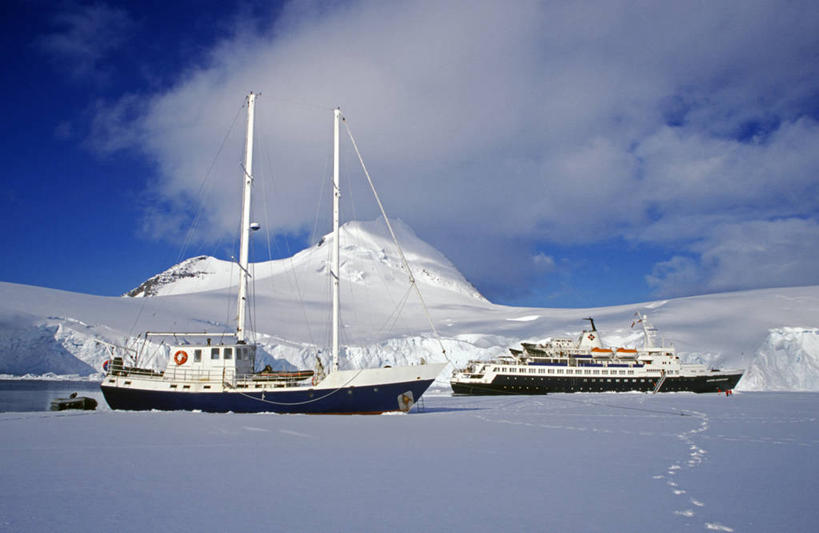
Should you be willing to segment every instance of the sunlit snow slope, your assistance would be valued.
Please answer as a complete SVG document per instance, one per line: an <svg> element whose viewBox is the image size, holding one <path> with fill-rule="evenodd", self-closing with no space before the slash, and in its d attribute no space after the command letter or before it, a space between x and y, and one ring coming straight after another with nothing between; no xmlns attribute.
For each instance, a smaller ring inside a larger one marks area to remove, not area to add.
<svg viewBox="0 0 819 533"><path fill-rule="evenodd" d="M663 339L674 344L684 359L721 367L740 367L749 369L739 388L761 390L819 390L819 287L782 288L719 294L596 309L553 309L508 307L488 303L442 254L422 241L406 226L397 222L396 231L449 358L455 364L499 355L524 340L537 341L553 336L576 336L584 326L583 317L592 316L608 345L639 345L640 333L629 327L636 311L648 313ZM101 297L0 282L0 375L95 375L109 354L94 338L131 346L143 331L233 331L236 267L230 262L202 256L182 262L128 293L134 297ZM342 227L342 315L343 367L376 366L445 359L382 221L348 223ZM332 236L326 236L320 243L290 258L251 265L255 304L250 327L262 351L261 363L281 368L314 367L317 354L326 360L329 341L329 258ZM163 369L167 358L167 346L153 346L144 351L139 364Z"/></svg>

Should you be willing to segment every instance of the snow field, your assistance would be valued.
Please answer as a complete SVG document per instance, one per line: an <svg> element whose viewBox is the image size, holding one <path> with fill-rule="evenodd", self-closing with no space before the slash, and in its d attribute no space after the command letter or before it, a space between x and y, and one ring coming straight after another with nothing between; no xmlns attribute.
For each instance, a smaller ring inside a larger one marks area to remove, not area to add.
<svg viewBox="0 0 819 533"><path fill-rule="evenodd" d="M733 396L681 394L611 394L487 397L454 397L435 391L424 396L424 411L398 416L222 415L180 412L0 413L0 531L146 531L221 531L246 529L284 531L463 531L813 531L819 512L813 503L819 466L819 395L812 393L738 393Z"/></svg>

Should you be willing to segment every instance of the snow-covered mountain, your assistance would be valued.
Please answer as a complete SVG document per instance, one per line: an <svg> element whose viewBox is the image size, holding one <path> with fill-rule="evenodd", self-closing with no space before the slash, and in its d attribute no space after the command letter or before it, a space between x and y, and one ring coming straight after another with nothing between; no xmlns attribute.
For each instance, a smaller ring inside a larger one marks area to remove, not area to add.
<svg viewBox="0 0 819 533"><path fill-rule="evenodd" d="M341 276L344 281L361 285L368 285L374 280L384 280L390 283L408 279L399 254L382 219L364 222L356 221L346 223L340 228L341 256ZM149 279L124 295L132 297L161 296L194 293L226 288L236 283L238 268L235 263L206 256L199 256L184 261ZM419 284L445 289L483 301L484 297L470 284L444 255L418 237L403 221L391 219L391 225ZM325 236L314 246L300 252L291 258L252 264L252 273L257 281L291 275L293 270L311 271L321 276L323 284L327 274L333 237L332 233Z"/></svg>
<svg viewBox="0 0 819 533"><path fill-rule="evenodd" d="M819 390L819 286L735 292L594 309L521 308L497 305L486 300L441 253L419 239L405 224L395 223L396 231L442 341L437 341L382 221L348 223L342 227L342 314L343 368L444 360L441 342L454 366L499 355L522 341L539 341L554 336L575 336L584 326L583 317L593 316L606 342L616 347L640 344L640 333L629 327L635 311L646 312L666 342L673 342L684 359L721 367L742 367L748 370L739 388L759 390ZM110 352L95 339L131 347L143 331L232 331L235 312L235 264L204 256L185 261L148 280L123 298L94 296L0 282L0 375L96 375ZM280 368L314 367L317 355L325 359L329 342L329 280L327 272L332 236L327 236L317 244L287 259L252 264L251 270L255 300L250 327L261 350L261 363ZM140 365L163 369L168 356L165 345L150 345L141 351Z"/></svg>

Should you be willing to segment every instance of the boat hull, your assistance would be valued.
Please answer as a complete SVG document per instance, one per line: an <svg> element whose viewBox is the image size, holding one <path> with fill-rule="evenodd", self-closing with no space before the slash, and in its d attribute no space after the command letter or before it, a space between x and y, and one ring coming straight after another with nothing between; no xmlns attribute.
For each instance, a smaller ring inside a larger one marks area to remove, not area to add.
<svg viewBox="0 0 819 533"><path fill-rule="evenodd" d="M585 392L653 392L657 385L657 378L599 378L536 376L517 376L497 375L491 382L461 381L451 380L452 391L456 394L481 395L566 393ZM656 392L680 392L713 393L724 392L735 388L743 373L714 373L700 375L666 377Z"/></svg>
<svg viewBox="0 0 819 533"><path fill-rule="evenodd" d="M97 402L95 399L87 397L76 397L72 398L60 398L53 400L50 405L50 411L75 410L95 410L97 406Z"/></svg>
<svg viewBox="0 0 819 533"><path fill-rule="evenodd" d="M433 382L446 364L431 364L407 367L339 371L331 374L316 386L284 386L269 382L263 385L257 381L244 382L230 387L221 382L197 383L171 380L160 376L108 375L101 385L103 395L110 408L118 410L180 410L212 412L258 413L262 412L320 414L374 414L399 411L409 411Z"/></svg>
<svg viewBox="0 0 819 533"><path fill-rule="evenodd" d="M228 391L214 392L195 392L189 393L102 386L102 392L109 406L118 410L180 410L212 412L258 413L263 412L317 414L374 414L403 410L398 399L409 391L417 401L434 380L426 380L375 386L341 388L335 391L317 390L306 390L251 392Z"/></svg>

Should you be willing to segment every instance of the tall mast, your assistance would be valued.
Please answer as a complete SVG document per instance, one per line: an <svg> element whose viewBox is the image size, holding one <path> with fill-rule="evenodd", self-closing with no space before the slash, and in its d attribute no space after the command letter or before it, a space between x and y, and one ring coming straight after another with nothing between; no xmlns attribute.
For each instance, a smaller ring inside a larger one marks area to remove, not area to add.
<svg viewBox="0 0 819 533"><path fill-rule="evenodd" d="M252 91L247 98L247 127L245 149L245 157L243 169L243 193L239 261L239 286L237 304L237 320L236 337L238 343L244 343L247 337L245 329L247 302L248 266L250 227L250 217L252 174L253 140L255 95Z"/></svg>
<svg viewBox="0 0 819 533"><path fill-rule="evenodd" d="M334 114L333 164L333 248L331 274L333 287L332 320L332 371L338 370L339 343L339 287L340 265L339 218L339 202L340 198L339 177L339 123L341 115L340 108L335 108Z"/></svg>

